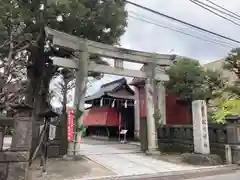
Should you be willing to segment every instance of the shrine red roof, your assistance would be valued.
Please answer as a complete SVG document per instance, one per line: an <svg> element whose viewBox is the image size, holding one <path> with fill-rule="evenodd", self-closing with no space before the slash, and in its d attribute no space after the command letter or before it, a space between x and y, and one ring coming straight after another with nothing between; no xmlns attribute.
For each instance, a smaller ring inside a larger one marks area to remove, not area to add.
<svg viewBox="0 0 240 180"><path fill-rule="evenodd" d="M94 107L94 108L88 110L86 114L83 117L83 122L84 126L119 126L119 115L116 109L114 108L106 107L102 107L98 108Z"/></svg>

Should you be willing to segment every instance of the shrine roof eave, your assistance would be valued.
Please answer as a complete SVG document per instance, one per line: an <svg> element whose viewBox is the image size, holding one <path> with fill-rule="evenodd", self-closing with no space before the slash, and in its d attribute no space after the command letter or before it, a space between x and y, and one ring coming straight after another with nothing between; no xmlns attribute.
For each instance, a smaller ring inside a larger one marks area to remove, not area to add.
<svg viewBox="0 0 240 180"><path fill-rule="evenodd" d="M96 94L92 96L90 96L85 98L85 103L87 103L94 100L103 98L104 96L108 96L110 98L122 99L127 100L134 100L135 96L134 98L134 95L125 96L123 95L118 95L110 93L106 93L104 94L100 96L99 96Z"/></svg>
<svg viewBox="0 0 240 180"><path fill-rule="evenodd" d="M98 92L100 93L96 93L90 96L85 97L85 102L93 100L98 99L104 96L106 94L102 92Z"/></svg>
<svg viewBox="0 0 240 180"><path fill-rule="evenodd" d="M90 101L97 99L99 99L103 97L104 96L110 96L114 98L121 98L128 99L132 99L133 96L134 98L134 92L129 86L125 78L121 78L121 79L116 80L106 84L102 85L100 89L94 94L90 96L85 97L85 102ZM119 97L121 95L114 94L123 87L124 85L126 89L129 93L129 96Z"/></svg>
<svg viewBox="0 0 240 180"><path fill-rule="evenodd" d="M132 86L138 86L136 87L140 86L144 86L145 84L145 80L141 79L142 80L136 80L128 84Z"/></svg>

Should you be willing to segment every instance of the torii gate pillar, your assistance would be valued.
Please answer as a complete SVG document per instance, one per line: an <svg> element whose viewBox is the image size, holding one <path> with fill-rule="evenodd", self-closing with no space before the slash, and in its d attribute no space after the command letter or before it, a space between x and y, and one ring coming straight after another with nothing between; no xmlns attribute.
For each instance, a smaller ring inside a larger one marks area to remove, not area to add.
<svg viewBox="0 0 240 180"><path fill-rule="evenodd" d="M75 56L80 58L76 58L77 63L76 76L76 83L74 99L75 122L74 133L75 131L74 138L74 142L69 142L68 147L68 151L67 156L75 158L76 155L80 155L80 144L82 131L81 130L82 125L83 121L83 116L85 100L86 88L88 73L88 64L89 52L88 54L86 43L84 43L83 46L83 51L75 54Z"/></svg>
<svg viewBox="0 0 240 180"><path fill-rule="evenodd" d="M148 152L150 152L150 153L156 150L158 146L157 145L157 138L156 125L154 117L155 108L154 99L154 84L153 84L151 79L149 77L146 81L145 88L146 100L146 104L147 122L147 132L148 148Z"/></svg>
<svg viewBox="0 0 240 180"><path fill-rule="evenodd" d="M146 107L147 119L147 132L148 148L148 152L151 153L155 152L158 148L157 135L157 128L160 124L165 124L166 122L166 104L165 97L166 99L165 93L165 89L162 81L158 81L155 79L156 75L158 72L156 62L154 57L153 56L153 61L149 63L146 67L146 71L148 78L146 79L145 88L145 98L146 104L145 102ZM156 117L159 116L161 117Z"/></svg>

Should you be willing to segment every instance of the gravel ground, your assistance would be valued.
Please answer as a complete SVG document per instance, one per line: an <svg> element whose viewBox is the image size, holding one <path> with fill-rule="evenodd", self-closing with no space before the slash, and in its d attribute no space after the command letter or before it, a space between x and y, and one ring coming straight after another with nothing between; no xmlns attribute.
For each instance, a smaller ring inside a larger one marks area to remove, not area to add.
<svg viewBox="0 0 240 180"><path fill-rule="evenodd" d="M30 172L32 175L32 180L70 180L79 179L90 178L115 175L114 174L114 173L98 164L91 161L85 158L82 159L78 161L67 161L60 158L56 159L48 159L47 166L47 170L48 172L46 178L41 177L41 171L39 167L39 160L36 160L33 164L30 170Z"/></svg>

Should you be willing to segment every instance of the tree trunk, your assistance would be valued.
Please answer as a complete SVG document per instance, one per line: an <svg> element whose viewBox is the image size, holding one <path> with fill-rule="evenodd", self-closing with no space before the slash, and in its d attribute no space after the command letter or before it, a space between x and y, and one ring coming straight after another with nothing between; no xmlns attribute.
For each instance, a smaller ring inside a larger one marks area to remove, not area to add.
<svg viewBox="0 0 240 180"><path fill-rule="evenodd" d="M37 146L37 142L39 134L39 124L41 121L39 115L45 108L46 95L42 94L42 89L44 89L43 79L44 71L45 71L46 57L44 57L44 50L45 38L44 29L42 29L37 40L37 43L31 46L30 50L31 54L29 58L29 64L27 69L28 79L28 84L26 97L26 101L29 105L33 107L32 118L32 142L31 151L33 152L34 150Z"/></svg>

